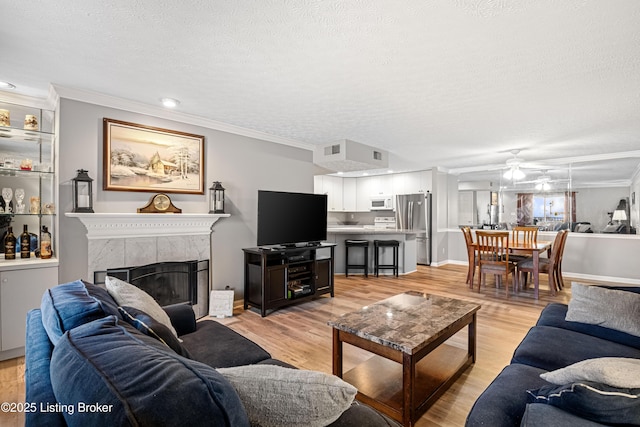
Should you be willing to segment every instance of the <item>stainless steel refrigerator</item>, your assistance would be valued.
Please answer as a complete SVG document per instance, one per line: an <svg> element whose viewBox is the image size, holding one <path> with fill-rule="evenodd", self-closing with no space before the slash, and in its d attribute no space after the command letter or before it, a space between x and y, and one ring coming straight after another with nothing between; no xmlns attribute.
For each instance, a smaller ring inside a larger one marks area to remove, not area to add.
<svg viewBox="0 0 640 427"><path fill-rule="evenodd" d="M396 195L396 224L399 229L416 230L417 260L418 264L431 265L431 236L432 214L432 194L428 192L415 194L401 195Z"/></svg>

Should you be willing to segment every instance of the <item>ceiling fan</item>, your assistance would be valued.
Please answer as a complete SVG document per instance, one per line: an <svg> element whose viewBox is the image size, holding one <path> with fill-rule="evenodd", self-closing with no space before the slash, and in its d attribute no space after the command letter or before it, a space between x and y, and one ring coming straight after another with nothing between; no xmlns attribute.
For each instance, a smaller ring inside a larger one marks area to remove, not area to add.
<svg viewBox="0 0 640 427"><path fill-rule="evenodd" d="M548 169L541 169L539 172L542 174L534 179L527 181L520 181L519 184L532 184L536 190L543 191L547 191L552 189L554 183L565 183L570 180L566 178L553 178L549 173Z"/></svg>
<svg viewBox="0 0 640 427"><path fill-rule="evenodd" d="M503 177L508 180L518 181L524 179L527 175L522 171L521 166L524 162L524 160L516 156L520 153L520 149L515 149L510 151L513 155L513 158L507 160L506 164L509 168L504 172Z"/></svg>

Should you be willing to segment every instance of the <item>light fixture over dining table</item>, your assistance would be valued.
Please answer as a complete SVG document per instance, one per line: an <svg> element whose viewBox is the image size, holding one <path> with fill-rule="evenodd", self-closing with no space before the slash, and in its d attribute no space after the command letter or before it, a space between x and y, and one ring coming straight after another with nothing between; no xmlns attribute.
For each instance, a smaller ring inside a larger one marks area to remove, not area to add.
<svg viewBox="0 0 640 427"><path fill-rule="evenodd" d="M520 169L520 165L523 163L523 159L516 156L521 150L515 149L510 151L513 155L513 158L507 160L506 164L509 168L504 172L503 177L508 180L521 180L525 178L526 174Z"/></svg>

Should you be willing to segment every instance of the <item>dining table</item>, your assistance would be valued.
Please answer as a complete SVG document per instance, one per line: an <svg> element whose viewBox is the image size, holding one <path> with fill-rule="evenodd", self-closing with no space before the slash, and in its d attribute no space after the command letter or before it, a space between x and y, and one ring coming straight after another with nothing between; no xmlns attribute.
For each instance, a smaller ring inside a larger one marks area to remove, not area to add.
<svg viewBox="0 0 640 427"><path fill-rule="evenodd" d="M534 299L539 299L539 264L540 254L547 252L548 255L551 249L552 241L525 242L521 241L515 241L509 240L509 251L532 256L533 266ZM477 250L477 241L473 242L474 250ZM555 296L555 291L554 287L551 287L551 294ZM469 268L475 268L472 264Z"/></svg>

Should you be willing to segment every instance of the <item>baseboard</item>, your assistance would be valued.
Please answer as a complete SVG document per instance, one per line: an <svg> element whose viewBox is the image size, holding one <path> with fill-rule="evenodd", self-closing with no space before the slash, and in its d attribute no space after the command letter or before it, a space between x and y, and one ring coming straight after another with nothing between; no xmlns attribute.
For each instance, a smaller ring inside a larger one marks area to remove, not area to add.
<svg viewBox="0 0 640 427"><path fill-rule="evenodd" d="M640 279L635 279L622 277L606 276L594 275L579 273L567 272L563 272L563 276L567 279L579 279L583 280L596 281L618 283L634 285L640 285ZM448 264L468 266L468 262L456 260L447 260L436 263L432 262L431 266L439 267Z"/></svg>
<svg viewBox="0 0 640 427"><path fill-rule="evenodd" d="M563 276L567 279L579 279L593 281L611 282L616 283L636 285L640 285L640 279L623 278L619 277L605 276L592 275L576 273L568 272L563 272Z"/></svg>

